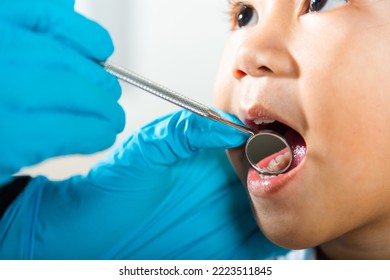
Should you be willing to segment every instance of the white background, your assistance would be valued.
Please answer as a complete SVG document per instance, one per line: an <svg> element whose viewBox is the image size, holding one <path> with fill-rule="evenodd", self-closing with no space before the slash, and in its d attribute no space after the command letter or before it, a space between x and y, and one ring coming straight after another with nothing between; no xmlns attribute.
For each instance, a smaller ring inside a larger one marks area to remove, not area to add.
<svg viewBox="0 0 390 280"><path fill-rule="evenodd" d="M77 279L112 280L125 280L129 279L136 280L140 279L155 280L173 279L198 280L208 280L212 279L219 280L234 280L238 279L247 280L257 280L261 279L284 280L296 279L303 280L315 280L343 279L364 280L368 279L385 280L389 279L389 261L291 261L273 260L233 261L229 260L207 261L203 260L195 261L188 261L178 260L174 261L152 260L148 261L143 261L4 261L0 262L0 278L10 280L31 279L50 280L54 279L59 280ZM119 270L125 267L128 268L158 269L159 268L168 269L179 268L181 273L186 269L202 269L203 274L194 276L182 275L170 276L158 275L120 276ZM256 267L263 268L269 267L272 272L271 276L262 274L258 275L248 273L239 275L239 270L244 271L255 271ZM213 275L215 268L222 268L225 273L229 267L230 275ZM236 274L233 273L235 268Z"/></svg>
<svg viewBox="0 0 390 280"><path fill-rule="evenodd" d="M168 0L76 0L76 9L85 15L101 24L111 33L116 49L111 60L136 72L208 105L212 105L212 95L214 82L225 40L229 31L228 0L198 0L194 1ZM118 142L137 128L159 116L178 109L177 107L132 87L122 84L123 92L121 103L125 109L127 121L125 130L118 138ZM24 169L22 173L34 175L43 174L52 179L62 179L74 174L82 174L87 172L92 164L98 161L106 151L90 156L73 156L49 160L33 168Z"/></svg>

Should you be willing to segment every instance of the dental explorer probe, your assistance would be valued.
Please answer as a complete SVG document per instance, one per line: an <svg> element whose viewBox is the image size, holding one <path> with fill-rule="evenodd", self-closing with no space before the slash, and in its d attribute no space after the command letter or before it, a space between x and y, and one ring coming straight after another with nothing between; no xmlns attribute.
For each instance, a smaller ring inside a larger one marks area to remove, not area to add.
<svg viewBox="0 0 390 280"><path fill-rule="evenodd" d="M104 62L103 65L107 71L111 74L124 81L150 93L167 101L192 112L207 118L224 123L239 130L249 134L249 135L253 136L255 133L248 128L230 121L222 117L220 114L208 107L179 93L172 90L156 83L141 76L122 67L114 64L110 62Z"/></svg>
<svg viewBox="0 0 390 280"><path fill-rule="evenodd" d="M246 148L245 150L248 161L258 172L264 175L277 175L283 173L288 170L292 162L292 156L289 163L280 170L274 171L270 170L265 167L258 167L259 158L250 155L254 145L258 146L265 142L263 140L259 141L261 137L269 137L266 140L267 143L271 141L270 136L273 142L278 142L277 149L271 153L276 153L287 148L291 155L291 148L285 139L275 132L267 130L256 133L249 128L233 122L222 117L219 113L204 105L196 101L170 89L155 82L145 78L135 73L113 63L107 61L101 64L106 70L109 73L121 80L163 99L180 107L188 110L194 113L209 119L226 124L227 125L250 135L250 137L246 144ZM266 158L264 155L261 159Z"/></svg>

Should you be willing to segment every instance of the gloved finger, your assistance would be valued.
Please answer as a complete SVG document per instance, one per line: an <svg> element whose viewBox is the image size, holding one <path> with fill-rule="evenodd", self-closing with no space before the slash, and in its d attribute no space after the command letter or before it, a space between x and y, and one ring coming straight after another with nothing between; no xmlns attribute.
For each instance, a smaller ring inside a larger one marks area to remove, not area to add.
<svg viewBox="0 0 390 280"><path fill-rule="evenodd" d="M52 77L48 74L49 79L45 80L46 69L35 69L40 71L37 71L32 74L33 79L28 80L28 88L24 84L24 75L14 76L11 75L7 81L6 94L0 95L1 104L0 107L7 108L16 112L33 111L33 112L48 111L60 111L77 114L93 115L109 122L113 125L118 133L122 131L124 127L124 111L115 98L111 97L109 92L103 90L68 72L63 73L58 70L58 75Z"/></svg>
<svg viewBox="0 0 390 280"><path fill-rule="evenodd" d="M121 93L121 89L118 80L107 72L98 64L70 50L62 48L61 44L51 42L55 53L49 52L40 57L39 52L32 51L30 56L24 56L26 52L16 52L0 58L0 62L7 70L2 72L0 79L3 94L0 95L1 105L10 108L26 110L71 110L98 115L116 124L119 133L124 127L124 114L117 101ZM43 38L34 42L40 43L49 39Z"/></svg>
<svg viewBox="0 0 390 280"><path fill-rule="evenodd" d="M144 137L144 141L155 141L156 139L163 140L170 145L170 148L178 151L178 157L183 158L189 157L185 154L191 154L191 152L201 149L212 149L216 148L221 149L233 148L244 144L248 137L248 135L223 123L214 121L198 115L186 110L181 110L177 112L156 120L142 129L141 133ZM226 113L220 110L217 110L223 117L233 122L242 123L234 116Z"/></svg>
<svg viewBox="0 0 390 280"><path fill-rule="evenodd" d="M100 25L75 12L69 3L62 1L37 0L33 1L27 0L19 0L15 1L0 1L0 17L1 21L10 23L17 26L30 30L36 33L41 33L56 39L69 47L75 49L84 55L98 61L104 61L112 54L114 49L113 44L108 32Z"/></svg>
<svg viewBox="0 0 390 280"><path fill-rule="evenodd" d="M51 68L53 72L44 79L38 80L43 82L54 76L66 71L75 73L95 84L99 87L111 92L115 99L119 99L121 92L118 80L107 72L103 67L94 61L82 55L76 51L47 36L16 27L0 22L0 33L4 36L0 43L0 49L3 49L3 56L0 57L0 62L3 68L7 68L4 74L9 76L13 75L17 76L25 74L30 76L34 74L36 68L42 67ZM5 79L5 77L0 77L0 79Z"/></svg>
<svg viewBox="0 0 390 280"><path fill-rule="evenodd" d="M118 146L103 160L93 169L101 171L103 166L107 166L107 173L118 172L129 172L128 177L134 176L138 177L149 176L155 171L170 167L181 159L191 158L198 151L204 149L223 149L237 147L243 145L249 136L244 133L219 122L213 121L197 115L185 110L184 110L165 116L154 121L131 135L128 139ZM224 113L224 116L235 122L240 122L235 117ZM115 165L115 170L109 167Z"/></svg>
<svg viewBox="0 0 390 280"><path fill-rule="evenodd" d="M91 154L105 149L109 147L114 143L117 133L117 129L109 122L101 118L94 115L70 112L33 112L21 114L18 112L10 112L0 111L0 119L5 120L0 123L0 131L6 131L0 138L0 152L3 159L6 159L6 167L13 173L17 172L21 167L33 165L49 158L66 155L75 154Z"/></svg>
<svg viewBox="0 0 390 280"><path fill-rule="evenodd" d="M113 125L118 133L123 130L125 121L124 111L117 101L99 88L84 81L79 79L74 79L74 77L68 73L60 73L56 78L48 80L44 86L36 79L34 79L28 84L31 88L29 93L29 88L22 85L23 79L18 80L17 77L10 77L13 87L7 84L9 90L6 94L0 95L1 107L9 108L17 112L30 111L34 112L47 111L55 112L56 111L61 111L75 114L92 115L105 120ZM33 75L34 78L44 79L44 76L38 75ZM45 74L45 70L38 73Z"/></svg>
<svg viewBox="0 0 390 280"><path fill-rule="evenodd" d="M186 133L190 133L188 136L190 145L195 150L201 149L224 148L224 149L237 147L243 145L249 137L249 135L241 131L231 127L221 122L211 121L207 119L202 117L201 122L209 123L210 127L206 128L205 133L212 133L218 136L214 139L209 139L208 143L203 143L203 140L198 140L200 136L203 132L202 130L192 129ZM213 108L213 110L220 114L224 118L232 122L245 126L236 116L227 113L217 108ZM223 147L219 146L223 143L227 143ZM193 135L191 135L192 131Z"/></svg>

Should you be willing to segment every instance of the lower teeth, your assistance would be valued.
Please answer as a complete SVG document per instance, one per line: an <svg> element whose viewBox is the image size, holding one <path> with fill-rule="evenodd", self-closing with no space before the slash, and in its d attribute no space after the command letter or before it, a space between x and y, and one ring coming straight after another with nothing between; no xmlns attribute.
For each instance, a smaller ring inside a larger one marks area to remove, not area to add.
<svg viewBox="0 0 390 280"><path fill-rule="evenodd" d="M289 165L292 156L290 151L287 151L286 153L279 155L274 159L271 160L266 168L268 171L273 172L278 172L283 170Z"/></svg>

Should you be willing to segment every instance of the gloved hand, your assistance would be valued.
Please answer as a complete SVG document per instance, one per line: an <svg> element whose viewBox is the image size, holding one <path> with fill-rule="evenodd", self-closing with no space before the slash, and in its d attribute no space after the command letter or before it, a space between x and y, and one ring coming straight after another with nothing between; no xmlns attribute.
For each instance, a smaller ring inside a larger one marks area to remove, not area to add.
<svg viewBox="0 0 390 280"><path fill-rule="evenodd" d="M0 224L0 230L7 233L0 241L0 258L77 259L256 259L270 257L283 251L265 239L254 221L246 194L227 159L224 149L242 145L248 136L223 124L214 122L185 111L180 111L155 121L136 132L120 145L84 177L76 177L60 182L50 182L41 177L34 180L13 205L9 208Z"/></svg>
<svg viewBox="0 0 390 280"><path fill-rule="evenodd" d="M32 165L52 157L71 154L89 154L105 149L114 143L116 136L124 127L124 113L117 101L121 92L117 79L107 73L97 62L105 60L113 51L113 44L108 34L102 27L78 14L73 9L73 0L14 0L0 2L0 86L0 186L8 181L12 175L23 167Z"/></svg>

